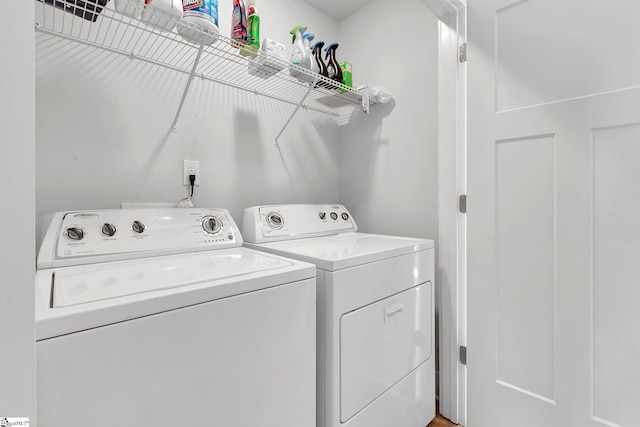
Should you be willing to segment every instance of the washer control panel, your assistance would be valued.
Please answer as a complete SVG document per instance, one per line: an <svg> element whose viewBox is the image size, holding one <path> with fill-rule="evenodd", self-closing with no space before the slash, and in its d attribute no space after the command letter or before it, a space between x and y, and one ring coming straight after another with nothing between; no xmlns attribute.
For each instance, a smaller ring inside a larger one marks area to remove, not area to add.
<svg viewBox="0 0 640 427"><path fill-rule="evenodd" d="M243 236L247 242L258 243L273 241L330 235L357 231L357 227L347 209L342 205L315 205L299 204L297 205L281 205L261 206L245 209L243 225Z"/></svg>
<svg viewBox="0 0 640 427"><path fill-rule="evenodd" d="M72 260L97 258L107 256L111 259L128 259L154 255L158 253L180 253L242 246L242 238L235 223L228 212L223 209L168 208L164 209L130 209L63 212L55 214L43 241L43 248L50 246L54 260ZM64 265L75 265L65 261Z"/></svg>

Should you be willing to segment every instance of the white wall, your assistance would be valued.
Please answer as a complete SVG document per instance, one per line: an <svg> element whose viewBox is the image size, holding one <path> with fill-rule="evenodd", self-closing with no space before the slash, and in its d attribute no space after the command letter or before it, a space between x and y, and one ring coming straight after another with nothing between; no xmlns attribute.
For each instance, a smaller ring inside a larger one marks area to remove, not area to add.
<svg viewBox="0 0 640 427"><path fill-rule="evenodd" d="M350 123L340 129L340 152L341 162L340 199L352 213L362 231L437 239L438 231L438 131L437 95L438 21L420 0L407 0L400 5L392 0L377 0L350 17L340 22L340 40L344 41L338 50L339 60L350 62L353 66L354 87L360 84L381 85L390 90L394 97L390 104L373 107L370 117L358 112Z"/></svg>
<svg viewBox="0 0 640 427"><path fill-rule="evenodd" d="M0 139L3 154L0 158L0 180L2 184L5 206L0 212L0 221L3 225L2 240L0 247L0 348L0 417L35 417L35 349L34 316L34 126L33 112L34 106L33 2L12 3L11 10L0 13L0 56L2 63L0 70Z"/></svg>
<svg viewBox="0 0 640 427"><path fill-rule="evenodd" d="M53 43L36 40L36 84L37 220L48 212L77 209L118 208L122 201L162 202L179 200L186 195L187 188L182 185L182 159L200 160L202 184L195 190L194 203L198 206L229 208L234 218L240 223L243 208L256 204L306 202L331 202L339 199L338 129L333 119L323 114L301 110L280 140L280 151L274 147L274 139L292 110L292 106L195 78L180 120L178 133L168 132L188 76L114 54L60 41ZM280 0L276 2L259 2L262 36L277 39L291 49L290 29L299 24L307 24L311 31L328 39L336 38L337 24L300 0ZM229 34L232 1L220 2L220 27L223 34Z"/></svg>

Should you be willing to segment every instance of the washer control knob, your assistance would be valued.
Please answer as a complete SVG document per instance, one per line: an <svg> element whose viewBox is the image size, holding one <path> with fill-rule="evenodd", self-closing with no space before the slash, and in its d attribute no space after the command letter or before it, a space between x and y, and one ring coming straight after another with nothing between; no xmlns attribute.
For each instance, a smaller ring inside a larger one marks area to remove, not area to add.
<svg viewBox="0 0 640 427"><path fill-rule="evenodd" d="M349 219L349 215L346 213L342 213L341 216L344 221L347 221Z"/></svg>
<svg viewBox="0 0 640 427"><path fill-rule="evenodd" d="M330 215L333 220L337 220L338 216L339 215L335 212L331 212Z"/></svg>
<svg viewBox="0 0 640 427"><path fill-rule="evenodd" d="M266 220L268 225L272 228L275 229L281 229L284 224L284 220L280 214L275 212L270 212L272 213L267 214Z"/></svg>
<svg viewBox="0 0 640 427"><path fill-rule="evenodd" d="M77 227L70 227L66 229L65 233L66 237L70 239L71 240L79 241L83 239L85 234L83 230L81 228Z"/></svg>
<svg viewBox="0 0 640 427"><path fill-rule="evenodd" d="M110 237L115 235L117 230L115 226L114 225L109 223L105 223L102 227L101 231L103 235L108 236Z"/></svg>
<svg viewBox="0 0 640 427"><path fill-rule="evenodd" d="M222 228L222 222L215 217L211 216L205 216L202 221L202 227L205 232L209 234L217 234Z"/></svg>
<svg viewBox="0 0 640 427"><path fill-rule="evenodd" d="M146 226L141 222L137 220L135 220L132 225L132 230L136 233L140 234L144 232L146 228Z"/></svg>
<svg viewBox="0 0 640 427"><path fill-rule="evenodd" d="M326 212L320 212L319 214L319 218L324 221L326 218Z"/></svg>

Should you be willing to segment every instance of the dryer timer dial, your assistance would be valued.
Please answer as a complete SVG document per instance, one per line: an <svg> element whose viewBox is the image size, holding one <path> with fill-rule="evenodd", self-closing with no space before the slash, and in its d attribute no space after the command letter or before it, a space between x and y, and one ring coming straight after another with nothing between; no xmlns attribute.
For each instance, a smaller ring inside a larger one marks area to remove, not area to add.
<svg viewBox="0 0 640 427"><path fill-rule="evenodd" d="M222 228L222 222L217 218L213 216L205 216L202 221L202 227L205 232L209 234L217 234Z"/></svg>

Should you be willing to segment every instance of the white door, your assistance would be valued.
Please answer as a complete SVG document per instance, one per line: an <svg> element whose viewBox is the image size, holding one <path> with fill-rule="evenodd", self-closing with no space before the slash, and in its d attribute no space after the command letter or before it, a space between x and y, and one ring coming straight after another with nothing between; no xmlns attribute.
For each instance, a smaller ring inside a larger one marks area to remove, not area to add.
<svg viewBox="0 0 640 427"><path fill-rule="evenodd" d="M468 427L551 427L640 426L640 0L471 0L468 4L468 303Z"/></svg>

